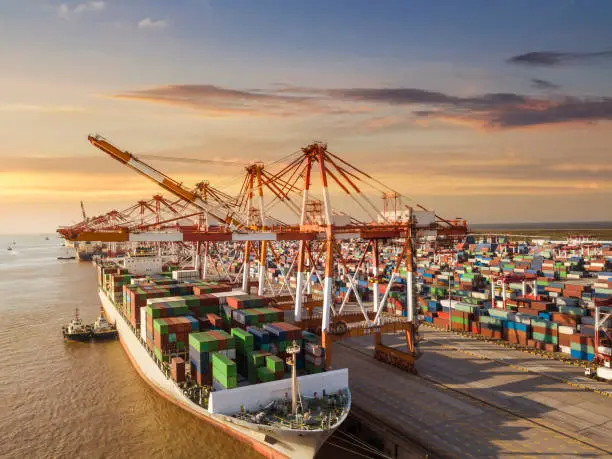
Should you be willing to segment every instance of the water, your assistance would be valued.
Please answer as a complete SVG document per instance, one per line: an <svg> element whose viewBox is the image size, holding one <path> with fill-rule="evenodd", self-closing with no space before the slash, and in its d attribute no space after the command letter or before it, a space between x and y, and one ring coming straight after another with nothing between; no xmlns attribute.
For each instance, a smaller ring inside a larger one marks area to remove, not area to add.
<svg viewBox="0 0 612 459"><path fill-rule="evenodd" d="M111 458L125 457L204 458L254 458L260 456L232 437L199 420L162 398L143 381L132 366L118 341L105 343L64 343L61 334L61 326L72 318L76 306L86 322L92 321L97 317L100 306L96 291L96 272L92 264L57 260L57 256L67 256L67 249L60 247L61 241L51 234L46 241L44 236L0 236L0 408L0 457L23 458L64 457ZM10 252L6 250L13 240L17 243Z"/></svg>

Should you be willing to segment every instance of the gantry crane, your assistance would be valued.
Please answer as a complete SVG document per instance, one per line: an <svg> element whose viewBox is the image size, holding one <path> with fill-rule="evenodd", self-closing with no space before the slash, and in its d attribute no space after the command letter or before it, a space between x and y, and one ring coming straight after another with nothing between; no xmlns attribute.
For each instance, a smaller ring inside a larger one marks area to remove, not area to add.
<svg viewBox="0 0 612 459"><path fill-rule="evenodd" d="M116 160L145 176L196 210L200 214L201 224L189 229L180 228L174 233L146 235L145 230L161 227L162 221L118 229L111 240L123 241L167 238L168 241L195 243L199 254L199 243L205 243L205 264L208 257L208 245L221 242L242 244L242 288L249 292L249 265L254 245L258 243L259 280L258 293L263 294L264 273L269 258L278 260L273 244L287 253L296 252L287 278L294 266L297 272L295 294L292 298L296 322L307 325L308 318L303 317L304 300L315 276L321 287L321 331L328 365L331 357L331 343L339 337L371 334L376 336L376 357L413 369L417 356L416 347L415 290L414 286L416 239L420 232L442 230L440 220L453 232L461 232L466 225L441 219L431 211L408 208L407 218L400 222L381 212L362 189L368 186L387 194L391 191L383 184L330 151L324 143L316 142L289 156L278 170L267 169L263 163L254 163L247 167L241 190L236 199L214 188L207 182L201 182L191 190L128 152L121 150L99 135L88 137L90 143ZM363 320L352 324L339 333L338 325L342 319L344 302L337 311L333 303L334 280L339 272L348 273L348 256L345 252L346 244L355 244L363 254L355 267L355 275L347 275L349 290L355 295ZM399 278L402 266L406 273L405 279L408 316L405 320L399 318L389 321L384 312L384 307L392 287ZM379 284L384 282L377 268L382 246L389 241L397 241L402 249L390 265L390 277L383 289L383 297L379 298ZM375 291L373 311L366 311L354 281L360 270L368 274ZM409 352L401 353L383 346L381 333L391 330L405 332ZM288 224L270 215L270 208L280 201L298 218L298 224ZM359 216L348 211L344 204L341 209L332 207L330 186L357 205ZM314 196L316 185L313 179L319 174L320 200ZM221 226L209 225L209 217Z"/></svg>

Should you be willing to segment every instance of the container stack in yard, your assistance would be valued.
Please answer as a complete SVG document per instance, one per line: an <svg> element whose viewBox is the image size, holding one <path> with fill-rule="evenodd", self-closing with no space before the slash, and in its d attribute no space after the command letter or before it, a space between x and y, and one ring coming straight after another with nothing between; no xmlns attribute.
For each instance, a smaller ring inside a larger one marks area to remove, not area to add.
<svg viewBox="0 0 612 459"><path fill-rule="evenodd" d="M612 249L607 244L599 247L596 255L570 253L573 247L552 243L542 246L508 242L477 243L473 240L458 245L454 253L444 259L445 264L434 264L435 254L433 249L420 249L417 255L418 287L419 291L418 306L424 322L440 328L466 331L486 337L553 353L560 352L571 358L592 361L595 353L595 306L612 306ZM605 333L600 333L600 350L605 355L612 355L612 345ZM601 324L612 335L612 322ZM496 295L492 299L492 288Z"/></svg>

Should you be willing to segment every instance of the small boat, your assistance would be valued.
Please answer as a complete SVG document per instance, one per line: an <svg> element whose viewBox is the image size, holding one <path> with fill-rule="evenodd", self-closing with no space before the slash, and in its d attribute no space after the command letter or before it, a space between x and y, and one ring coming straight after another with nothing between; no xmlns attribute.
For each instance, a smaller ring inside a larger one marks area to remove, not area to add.
<svg viewBox="0 0 612 459"><path fill-rule="evenodd" d="M45 240L50 240L49 237L45 237Z"/></svg>
<svg viewBox="0 0 612 459"><path fill-rule="evenodd" d="M57 257L58 260L73 260L77 257L73 256L65 256L61 257Z"/></svg>
<svg viewBox="0 0 612 459"><path fill-rule="evenodd" d="M75 341L89 341L92 335L92 331L91 326L83 323L79 316L79 311L77 307L75 311L75 316L69 324L62 327L62 332L65 339Z"/></svg>
<svg viewBox="0 0 612 459"><path fill-rule="evenodd" d="M12 251L12 247L9 246L7 249L8 251Z"/></svg>
<svg viewBox="0 0 612 459"><path fill-rule="evenodd" d="M116 328L107 321L105 315L104 310L101 306L100 311L100 315L94 323L92 327L92 340L108 340L117 338L117 332Z"/></svg>
<svg viewBox="0 0 612 459"><path fill-rule="evenodd" d="M117 331L115 327L108 323L104 315L102 308L100 315L93 325L84 324L79 316L78 307L75 312L75 317L69 324L62 327L63 335L65 339L75 341L100 341L116 339L117 335Z"/></svg>

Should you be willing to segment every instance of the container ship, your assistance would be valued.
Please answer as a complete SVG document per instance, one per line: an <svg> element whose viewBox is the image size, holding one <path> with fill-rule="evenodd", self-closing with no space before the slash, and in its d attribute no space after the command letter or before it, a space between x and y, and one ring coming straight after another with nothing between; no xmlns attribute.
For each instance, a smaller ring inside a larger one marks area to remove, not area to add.
<svg viewBox="0 0 612 459"><path fill-rule="evenodd" d="M162 272L161 257L149 256L132 256L112 261L97 261L99 296L109 322L116 326L122 346L139 374L161 395L202 420L221 428L268 458L312 458L327 439L349 414L351 403L347 369L329 370L325 368L324 350L320 345L316 336L284 320L287 312L269 306L269 299L234 290L227 284L199 280L197 270L177 270Z"/></svg>

